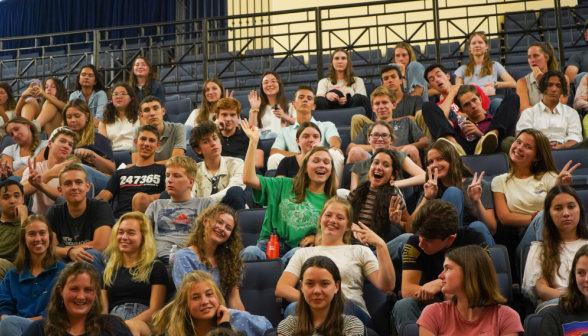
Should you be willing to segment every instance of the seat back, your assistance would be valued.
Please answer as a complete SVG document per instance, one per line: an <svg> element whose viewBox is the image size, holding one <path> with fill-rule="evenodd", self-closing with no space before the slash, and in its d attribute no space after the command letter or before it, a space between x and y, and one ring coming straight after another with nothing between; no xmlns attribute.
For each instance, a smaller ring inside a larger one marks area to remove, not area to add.
<svg viewBox="0 0 588 336"><path fill-rule="evenodd" d="M276 177L276 174L277 170L275 169L271 169L273 170L267 170L266 174L264 175L267 177Z"/></svg>
<svg viewBox="0 0 588 336"><path fill-rule="evenodd" d="M419 336L419 328L417 324L415 323L403 323L400 328L399 332L399 336Z"/></svg>
<svg viewBox="0 0 588 336"><path fill-rule="evenodd" d="M552 150L552 155L556 165L558 171L561 171L566 164L571 160L573 162L572 166L578 163L582 163L572 174L574 177L580 175L588 175L588 149L584 148L577 148L573 149Z"/></svg>
<svg viewBox="0 0 588 336"><path fill-rule="evenodd" d="M364 107L354 107L352 108L347 108L328 110L315 110L312 115L315 120L323 122L329 121L334 123L337 128L342 127L350 128L351 122L353 116L358 114L365 115Z"/></svg>
<svg viewBox="0 0 588 336"><path fill-rule="evenodd" d="M351 176L351 169L353 165L353 163L349 163L344 165L342 181L341 186L342 184L342 188L350 190Z"/></svg>
<svg viewBox="0 0 588 336"><path fill-rule="evenodd" d="M264 331L264 332L262 336L277 336L277 328L271 328Z"/></svg>
<svg viewBox="0 0 588 336"><path fill-rule="evenodd" d="M242 242L244 247L251 246L255 246L259 238L265 216L266 211L265 207L260 209L242 209L237 211L237 218L238 218Z"/></svg>
<svg viewBox="0 0 588 336"><path fill-rule="evenodd" d="M389 308L386 293L379 290L376 286L366 279L363 288L363 296L366 306L373 322L378 322L373 324L373 329L378 335L385 336L390 335L390 324L391 312Z"/></svg>
<svg viewBox="0 0 588 336"><path fill-rule="evenodd" d="M188 113L188 116L191 112L192 108L192 104L190 98L182 98L182 99L170 101L167 101L165 105L166 113L167 114L174 115L178 115L184 113Z"/></svg>
<svg viewBox="0 0 588 336"><path fill-rule="evenodd" d="M16 143L10 136L6 135L4 135L1 140L0 145L0 153L4 151L5 148Z"/></svg>
<svg viewBox="0 0 588 336"><path fill-rule="evenodd" d="M267 162L270 155L270 152L273 145L275 141L275 138L270 138L272 139L261 139L260 142L262 149L264 153L264 167L267 167Z"/></svg>
<svg viewBox="0 0 588 336"><path fill-rule="evenodd" d="M283 321L283 315L280 308L276 302L275 289L279 279L284 269L281 258L270 259L250 261L245 261L245 272L243 280L243 286L239 289L241 299L245 307L246 311L254 315L264 316L271 322L273 326L277 326L282 319Z"/></svg>
<svg viewBox="0 0 588 336"><path fill-rule="evenodd" d="M521 279L521 283L524 276L524 271L526 266L526 262L528 257L529 251L530 253L531 244L527 244L521 249L519 259L520 257L519 264L520 265L519 270L520 271L519 275Z"/></svg>
<svg viewBox="0 0 588 336"><path fill-rule="evenodd" d="M501 245L495 245L489 247L490 252L490 256L494 266L498 280L500 292L503 297L507 299L506 305L511 305L513 301L512 286L512 276L511 272L509 259L508 252L505 246Z"/></svg>
<svg viewBox="0 0 588 336"><path fill-rule="evenodd" d="M462 160L467 167L474 173L478 173L478 177L482 172L485 172L484 176L484 180L490 182L494 177L509 172L509 167L507 155L504 153L493 153L495 154L477 155L473 155L461 156Z"/></svg>
<svg viewBox="0 0 588 336"><path fill-rule="evenodd" d="M540 333L540 329L543 316L542 314L530 314L532 315L528 315L525 319L524 324L525 335L539 335Z"/></svg>
<svg viewBox="0 0 588 336"><path fill-rule="evenodd" d="M127 150L119 150L117 151L113 151L114 158L115 160L115 165L117 169L123 162L127 165L132 163L132 157L131 153Z"/></svg>

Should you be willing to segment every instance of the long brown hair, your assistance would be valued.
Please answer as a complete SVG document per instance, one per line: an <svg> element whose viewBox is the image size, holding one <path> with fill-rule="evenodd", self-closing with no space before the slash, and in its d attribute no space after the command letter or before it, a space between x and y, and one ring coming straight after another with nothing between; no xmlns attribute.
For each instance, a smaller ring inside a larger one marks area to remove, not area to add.
<svg viewBox="0 0 588 336"><path fill-rule="evenodd" d="M30 133L31 131L32 140L29 157L33 157L35 152L41 141L39 137L39 131L35 125L29 120L21 116L15 116L6 123L3 127L6 132L8 125L12 123L16 123L24 125L29 125Z"/></svg>
<svg viewBox="0 0 588 336"><path fill-rule="evenodd" d="M489 47L485 52L481 70L478 76L479 78L487 76L492 75L493 61L492 62L489 57L490 55ZM474 57L471 51L469 51L469 63L466 65L466 69L464 73L464 77L469 77L474 75L474 70L475 62ZM468 40L468 44L470 45L474 37L478 36L482 38L482 39L488 48L488 40L484 32L475 32L470 35Z"/></svg>
<svg viewBox="0 0 588 336"><path fill-rule="evenodd" d="M188 303L191 289L193 285L202 282L206 282L211 289L214 295L217 299L220 305L226 305L225 301L220 291L211 275L204 271L199 270L186 274L182 280L174 296L173 300L153 316L152 321L152 326L151 330L155 335L178 336L185 336L189 335L202 336L205 335L197 335L196 327L192 316L188 307Z"/></svg>
<svg viewBox="0 0 588 336"><path fill-rule="evenodd" d="M550 141L541 131L530 128L523 130L518 134L516 140L521 134L525 133L533 136L536 144L536 159L539 159L533 163L530 168L531 172L536 180L540 180L544 174L549 172L554 173L557 177L558 172L552 155ZM510 148L509 150L508 161L510 166L510 170L508 174L507 181L515 176L516 163L510 158Z"/></svg>
<svg viewBox="0 0 588 336"><path fill-rule="evenodd" d="M54 82L56 89L56 93L55 97L59 100L63 102L67 102L69 98L67 94L67 90L65 87L64 83L59 79L55 77L49 77L45 82L45 87L47 86L47 82L50 80Z"/></svg>
<svg viewBox="0 0 588 336"><path fill-rule="evenodd" d="M329 79L332 84L336 84L338 81L336 72L333 65L333 61L334 57L338 52L342 52L346 55L347 59L347 66L345 70L345 82L347 86L351 86L355 83L354 74L352 63L348 52L342 48L338 48L331 54L329 64Z"/></svg>
<svg viewBox="0 0 588 336"><path fill-rule="evenodd" d="M469 308L484 307L498 305L507 301L500 293L496 272L489 254L480 245L466 245L468 246L459 247L446 253L446 258L452 261L462 268L463 276L463 289L468 302ZM457 306L458 300L455 294L452 299L453 304Z"/></svg>
<svg viewBox="0 0 588 336"><path fill-rule="evenodd" d="M556 275L560 276L559 269L561 265L561 261L560 257L562 248L563 239L557 227L554 222L550 211L553 200L558 194L566 193L574 197L577 204L580 215L579 221L576 228L576 233L579 239L588 239L588 230L585 219L585 209L580 197L572 187L563 185L555 185L547 194L544 203L544 225L542 234L544 238L542 244L543 248L540 257L541 273L547 280L550 287L554 288Z"/></svg>
<svg viewBox="0 0 588 336"><path fill-rule="evenodd" d="M149 68L149 70L146 81L144 85L145 94L144 95L145 97L149 95L151 95L151 83L153 79L155 81L151 63L150 62L147 58L140 56L133 61L133 68L130 72L130 74L129 79L127 83L133 88L132 91L135 92L134 88L138 86L138 81L136 76L134 72L134 68L135 62L139 59L143 59ZM115 87L118 86L122 86L120 85L116 85Z"/></svg>
<svg viewBox="0 0 588 336"><path fill-rule="evenodd" d="M37 214L32 214L22 224L19 235L19 247L14 264L19 274L23 273L26 267L30 267L31 263L30 252L26 244L26 229L32 222L41 221L47 226L47 234L49 238L49 246L47 249L42 261L42 267L46 269L54 265L59 261L59 257L56 252L54 245L54 236L48 221L43 215Z"/></svg>
<svg viewBox="0 0 588 336"><path fill-rule="evenodd" d="M125 110L125 116L132 125L138 120L139 116L139 103L141 103L137 101L136 91L128 84L123 82L119 82L113 87L113 91L118 87L123 87L127 92L130 98L130 101ZM104 109L102 122L105 124L115 124L117 115L117 110L113 103L114 102L109 102Z"/></svg>
<svg viewBox="0 0 588 336"><path fill-rule="evenodd" d="M226 97L225 89L224 86L219 78L213 77L215 78L210 78L205 81L202 86L202 91L201 106L197 117L195 121L197 123L204 121L210 120L210 113L214 114L213 107L211 103L207 101L206 94L206 87L208 83L214 83L218 85L220 89L221 93L219 100Z"/></svg>
<svg viewBox="0 0 588 336"><path fill-rule="evenodd" d="M101 284L99 275L94 267L90 264L84 261L78 261L69 264L63 269L52 291L48 307L46 320L44 330L46 336L60 336L65 335L70 326L67 313L60 290L64 289L71 278L75 279L82 274L87 274L91 279L94 288L95 298L91 308L86 317L85 326L87 336L100 336L104 331L112 336L117 335L117 330L115 330L112 324L107 322L106 315L102 315L103 305L100 294ZM125 325L121 320L121 325Z"/></svg>
<svg viewBox="0 0 588 336"><path fill-rule="evenodd" d="M295 196L293 201L296 203L302 203L306 198L306 189L310 183L310 179L307 172L308 162L314 153L321 151L328 153L330 157L329 150L325 147L319 146L321 147L316 147L307 153L303 160L299 170L292 182L293 186L291 191ZM325 184L324 191L327 199L335 195L337 187L336 180L336 174L333 161L331 156L331 174Z"/></svg>
<svg viewBox="0 0 588 336"><path fill-rule="evenodd" d="M425 156L427 160L427 166L429 165L428 160L428 153L433 149L437 150L441 155L445 161L449 162L449 169L447 173L447 177L450 182L447 186L443 183L442 183L444 187L454 187L459 189L463 193L464 199L464 214L468 217L473 218L477 218L477 214L467 192L463 187L462 179L465 178L473 177L473 173L471 171L463 162L459 154L453 145L446 141L436 141L429 146L426 151ZM443 195L438 192L436 198L440 199ZM428 174L426 174L426 180L428 180Z"/></svg>
<svg viewBox="0 0 588 336"><path fill-rule="evenodd" d="M93 118L92 113L89 107L85 101L81 99L73 99L66 104L64 108L62 113L63 117L63 126L68 126L66 114L69 108L75 108L86 115L87 119L85 126L82 130L77 132L79 140L75 146L80 147L94 144L95 140L95 136Z"/></svg>
<svg viewBox="0 0 588 336"><path fill-rule="evenodd" d="M3 107L4 107L5 111L10 111L15 109L16 107L16 102L14 98L14 94L10 85L6 82L1 82L0 80L0 88L5 90L7 94L8 97L6 102Z"/></svg>
<svg viewBox="0 0 588 336"><path fill-rule="evenodd" d="M547 64L547 69L548 71L553 70L560 70L560 66L558 61L555 55L555 52L553 46L549 43L545 42L541 42L537 41L539 42L534 42L529 48L533 47L537 47L541 50L545 57L548 57Z"/></svg>
<svg viewBox="0 0 588 336"><path fill-rule="evenodd" d="M269 103L269 99L263 89L263 80L266 76L271 75L275 77L277 81L279 86L279 90L276 99L278 104L283 111L288 115L288 101L286 96L282 79L276 71L271 70L264 73L261 78L261 82L260 99L261 101L257 119L259 127L263 127L262 123L262 119L265 114L266 109Z"/></svg>
<svg viewBox="0 0 588 336"><path fill-rule="evenodd" d="M345 298L340 287L334 295L329 307L329 311L326 318L316 329L316 334L326 336L336 336L343 335L344 321L343 316L345 305ZM302 291L300 291L300 298L296 310L298 321L294 335L299 336L310 336L315 334L315 327L313 321L313 316L311 308L306 299ZM329 258L325 256L313 256L305 261L301 268L300 277L300 285L303 286L305 272L312 267L322 268L328 271L333 278L334 282L340 286L342 281L340 273L335 263Z"/></svg>
<svg viewBox="0 0 588 336"><path fill-rule="evenodd" d="M210 261L205 254L207 242L205 221L210 225L214 225L214 221L216 221L221 214L227 214L234 218L234 224L232 232L227 241L216 248L214 255L220 274L220 285L227 296L233 289L239 285L239 281L242 277L244 264L239 254L243 247L241 240L239 225L237 217L232 208L223 204L218 204L206 209L201 215L196 218L196 223L195 228L186 245L187 247L191 246L195 246L199 253L200 262L205 265L208 269L212 269L213 267Z"/></svg>
<svg viewBox="0 0 588 336"><path fill-rule="evenodd" d="M579 259L583 256L588 257L588 245L584 245L577 251L573 260L571 271L569 277L568 286L565 293L560 298L559 307L567 313L572 314L577 314L588 310L588 304L586 301L586 297L580 290L576 279L577 265Z"/></svg>

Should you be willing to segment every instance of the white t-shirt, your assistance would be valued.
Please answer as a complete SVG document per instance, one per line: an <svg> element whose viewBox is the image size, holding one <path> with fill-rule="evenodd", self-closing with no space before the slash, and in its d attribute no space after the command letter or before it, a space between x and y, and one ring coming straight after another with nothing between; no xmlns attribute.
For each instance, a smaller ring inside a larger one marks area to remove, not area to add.
<svg viewBox="0 0 588 336"><path fill-rule="evenodd" d="M282 120L274 115L273 111L272 106L268 105L267 104L266 109L261 121L262 123L262 128L260 128L260 131L269 131L273 132L278 133L283 126ZM296 111L290 102L288 105L288 111L286 111L292 118L296 119Z"/></svg>
<svg viewBox="0 0 588 336"><path fill-rule="evenodd" d="M544 302L538 298L536 288L536 281L543 277L541 270L542 258L542 253L544 245L542 241L536 241L532 243L527 259L525 267L522 287L524 295L530 299L534 304L539 305ZM583 246L588 244L588 240L580 239L573 242L565 242L559 256L561 263L558 272L554 277L554 289L563 293L566 291L574 257L577 251Z"/></svg>
<svg viewBox="0 0 588 336"><path fill-rule="evenodd" d="M322 246L303 248L298 250L291 259L286 267L285 271L293 274L300 278L300 271L305 261L311 257L319 255L329 257L338 267L342 280L341 288L346 298L357 305L367 313L367 309L363 297L363 288L364 278L374 272L379 270L379 266L378 261L373 252L367 247L359 245L342 245L340 246Z"/></svg>
<svg viewBox="0 0 588 336"><path fill-rule="evenodd" d="M197 108L192 111L187 120L184 124L190 126L195 127L196 125L196 118L198 117L200 108ZM213 121L214 113L210 113L209 118L210 121Z"/></svg>
<svg viewBox="0 0 588 336"><path fill-rule="evenodd" d="M367 96L367 93L365 88L364 81L360 78L355 76L354 78L355 82L352 86L348 86L345 80L339 80L336 84L332 84L329 78L324 78L318 82L317 95L324 95L328 92L333 89L339 89L344 93L348 93L352 96L357 93L362 95Z"/></svg>
<svg viewBox="0 0 588 336"><path fill-rule="evenodd" d="M33 201L32 212L36 214L40 214L45 215L49 207L53 205L54 201L42 192L38 190L32 195ZM50 169L47 165L47 161L37 163L36 169L42 174L46 172ZM59 186L59 182L58 178L54 178L47 183L47 185L57 188ZM23 173L22 180L27 182L29 175L29 168L26 168Z"/></svg>
<svg viewBox="0 0 588 336"><path fill-rule="evenodd" d="M17 171L25 167L27 167L28 163L29 156L21 157L20 152L21 148L19 144L14 144L5 148L1 155L7 155L13 159L13 163L12 165L13 171ZM35 150L32 157L36 157L48 144L48 140L41 140L39 144Z"/></svg>
<svg viewBox="0 0 588 336"><path fill-rule="evenodd" d="M135 129L140 126L140 122L138 118L135 123L131 123L126 117L121 121L117 115L116 120L114 124L105 124L107 134L112 146L112 151L121 150L131 150L133 146L133 137Z"/></svg>
<svg viewBox="0 0 588 336"><path fill-rule="evenodd" d="M474 66L474 74L468 77L465 77L465 72L468 65L463 65L458 68L455 72L455 76L463 79L465 85L472 84L476 85L483 88L485 83L490 82L496 82L500 77L506 70L500 63L496 62L492 62L492 73L483 77L478 77L482 69L482 66Z"/></svg>
<svg viewBox="0 0 588 336"><path fill-rule="evenodd" d="M504 193L509 210L513 213L525 215L531 215L535 212L543 210L545 197L548 192L555 184L558 175L549 172L544 174L540 180L536 180L533 175L525 179L521 179L513 177L507 180L509 172L495 177L492 181L492 191L497 192Z"/></svg>

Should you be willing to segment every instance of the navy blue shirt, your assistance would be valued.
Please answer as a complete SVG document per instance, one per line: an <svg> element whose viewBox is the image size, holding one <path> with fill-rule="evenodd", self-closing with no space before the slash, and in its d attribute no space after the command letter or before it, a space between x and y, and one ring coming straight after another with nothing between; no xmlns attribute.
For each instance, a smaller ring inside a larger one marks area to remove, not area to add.
<svg viewBox="0 0 588 336"><path fill-rule="evenodd" d="M79 148L90 149L98 155L115 163L115 161L110 140L101 134L96 132L95 135L95 139L94 144L90 145L82 146L75 148ZM85 160L81 162L93 168L96 168L95 165L90 163Z"/></svg>
<svg viewBox="0 0 588 336"><path fill-rule="evenodd" d="M101 315L102 321L101 326L109 326L115 336L132 336L132 334L124 322L119 318L115 316L111 315ZM22 336L45 336L44 327L47 319L42 319L35 321L29 325L21 335ZM105 330L101 330L100 336L111 336L111 334L106 332ZM71 336L71 334L65 332L63 336ZM85 333L79 336L88 335Z"/></svg>
<svg viewBox="0 0 588 336"><path fill-rule="evenodd" d="M60 262L48 268L35 277L30 272L27 266L20 275L15 268L9 270L0 285L0 316L5 315L15 315L20 317L29 318L40 316L45 317L47 308L52 290L62 269L65 267L65 263Z"/></svg>

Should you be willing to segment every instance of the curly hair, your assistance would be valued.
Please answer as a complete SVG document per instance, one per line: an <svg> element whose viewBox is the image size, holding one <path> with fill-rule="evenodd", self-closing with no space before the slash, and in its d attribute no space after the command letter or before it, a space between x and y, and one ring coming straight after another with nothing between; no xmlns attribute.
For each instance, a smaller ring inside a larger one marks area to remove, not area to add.
<svg viewBox="0 0 588 336"><path fill-rule="evenodd" d="M145 96L150 95L151 95L151 84L153 79L155 81L151 63L150 62L147 58L140 56L133 61L133 68L137 60L142 59L147 65L149 69L149 70L146 81L145 82L144 88L145 92ZM130 73L128 84L129 86L135 88L133 87L138 86L138 81L136 76L133 69ZM117 85L115 86L119 86L121 85ZM134 92L134 88L132 91Z"/></svg>
<svg viewBox="0 0 588 336"><path fill-rule="evenodd" d="M16 102L14 96L14 94L10 85L6 82L0 82L0 89L5 89L7 96L8 94L8 98L6 102L3 107L6 111L10 111L15 109L16 107Z"/></svg>
<svg viewBox="0 0 588 336"><path fill-rule="evenodd" d="M539 84L539 91L543 94L545 94L547 90L549 81L550 78L555 77L559 78L561 83L562 95L565 97L569 95L568 83L564 74L559 70L550 70L545 73L539 81L538 86Z"/></svg>
<svg viewBox="0 0 588 336"><path fill-rule="evenodd" d="M90 264L84 261L79 261L68 264L62 271L52 291L47 312L47 317L44 328L45 335L50 336L61 336L66 334L66 330L70 328L70 323L65 305L63 303L63 298L60 290L64 289L70 280L75 280L80 274L87 274L91 279L95 295L94 301L90 310L86 316L85 325L86 334L89 336L99 336L105 333L112 336L116 336L120 331L116 330L112 324L107 322L106 315L102 315L103 305L100 294L101 284L100 278L95 268ZM121 324L124 325L121 319Z"/></svg>
<svg viewBox="0 0 588 336"><path fill-rule="evenodd" d="M389 209L390 201L393 196L401 196L402 194L398 187L392 186L387 181L381 188L376 198L373 211L374 215L374 220L372 229L377 235L385 239L389 236L390 230ZM366 202L367 196L370 191L371 185L371 181L365 181L357 186L357 188L349 195L351 204L353 209L353 222L356 223L359 221L360 212ZM370 165L378 154L383 153L390 157L392 164L392 178L397 177L400 170L400 163L393 150L384 148L378 148L375 152L370 161Z"/></svg>
<svg viewBox="0 0 588 336"><path fill-rule="evenodd" d="M79 70L75 88L77 92L78 91L82 90L82 87L79 81L80 80L82 71L87 68L91 69L94 73L95 83L93 87L93 91L97 92L105 89L105 86L102 78L97 69L94 65L90 64L86 64L88 65L85 65Z"/></svg>
<svg viewBox="0 0 588 336"><path fill-rule="evenodd" d="M208 135L215 134L220 138L220 133L215 123L211 121L207 120L199 123L191 130L190 135L189 141L189 145L195 150L200 148L200 142L203 137ZM203 159L205 157L201 154L197 153L198 156Z"/></svg>
<svg viewBox="0 0 588 336"><path fill-rule="evenodd" d="M544 220L542 250L540 257L541 273L546 279L550 287L554 288L556 275L560 276L559 269L561 265L561 261L560 257L562 248L563 239L559 230L553 220L550 209L554 199L558 194L566 193L574 197L578 207L579 213L579 221L576 227L576 233L579 239L588 239L588 228L586 227L585 212L585 208L580 197L572 187L563 185L555 185L547 194L544 203Z"/></svg>
<svg viewBox="0 0 588 336"><path fill-rule="evenodd" d="M12 123L16 123L24 125L29 125L30 133L31 131L32 140L29 157L33 157L35 152L41 141L39 137L39 131L37 127L29 120L21 116L15 116L6 123L3 127L7 134L7 129L8 125Z"/></svg>
<svg viewBox="0 0 588 336"><path fill-rule="evenodd" d="M240 230L237 217L233 209L226 205L222 204L217 204L206 209L201 215L196 218L196 223L195 228L186 245L187 247L193 246L198 250L199 254L200 262L205 265L208 269L212 269L212 264L205 254L207 242L208 239L206 229L209 225L213 225L221 214L227 214L233 217L234 225L231 234L226 242L218 246L215 251L214 255L220 274L220 284L224 292L228 295L233 289L239 285L239 281L242 276L244 264L239 254L244 247L241 242Z"/></svg>
<svg viewBox="0 0 588 336"><path fill-rule="evenodd" d="M355 76L353 68L351 59L348 52L341 48L339 48L334 50L330 57L329 66L329 74L328 76L329 80L332 84L336 84L338 82L337 78L337 74L333 65L333 61L335 56L338 52L342 52L346 55L347 59L347 65L344 71L345 82L347 86L352 86L355 82Z"/></svg>
<svg viewBox="0 0 588 336"><path fill-rule="evenodd" d="M129 84L123 82L119 82L114 86L114 90L119 87L123 87L127 92L130 98L130 101L125 110L125 116L130 123L133 124L138 120L139 116L139 103L136 96L135 90L133 90ZM109 102L104 109L102 122L105 124L115 124L117 115L117 110L113 103L114 102Z"/></svg>

